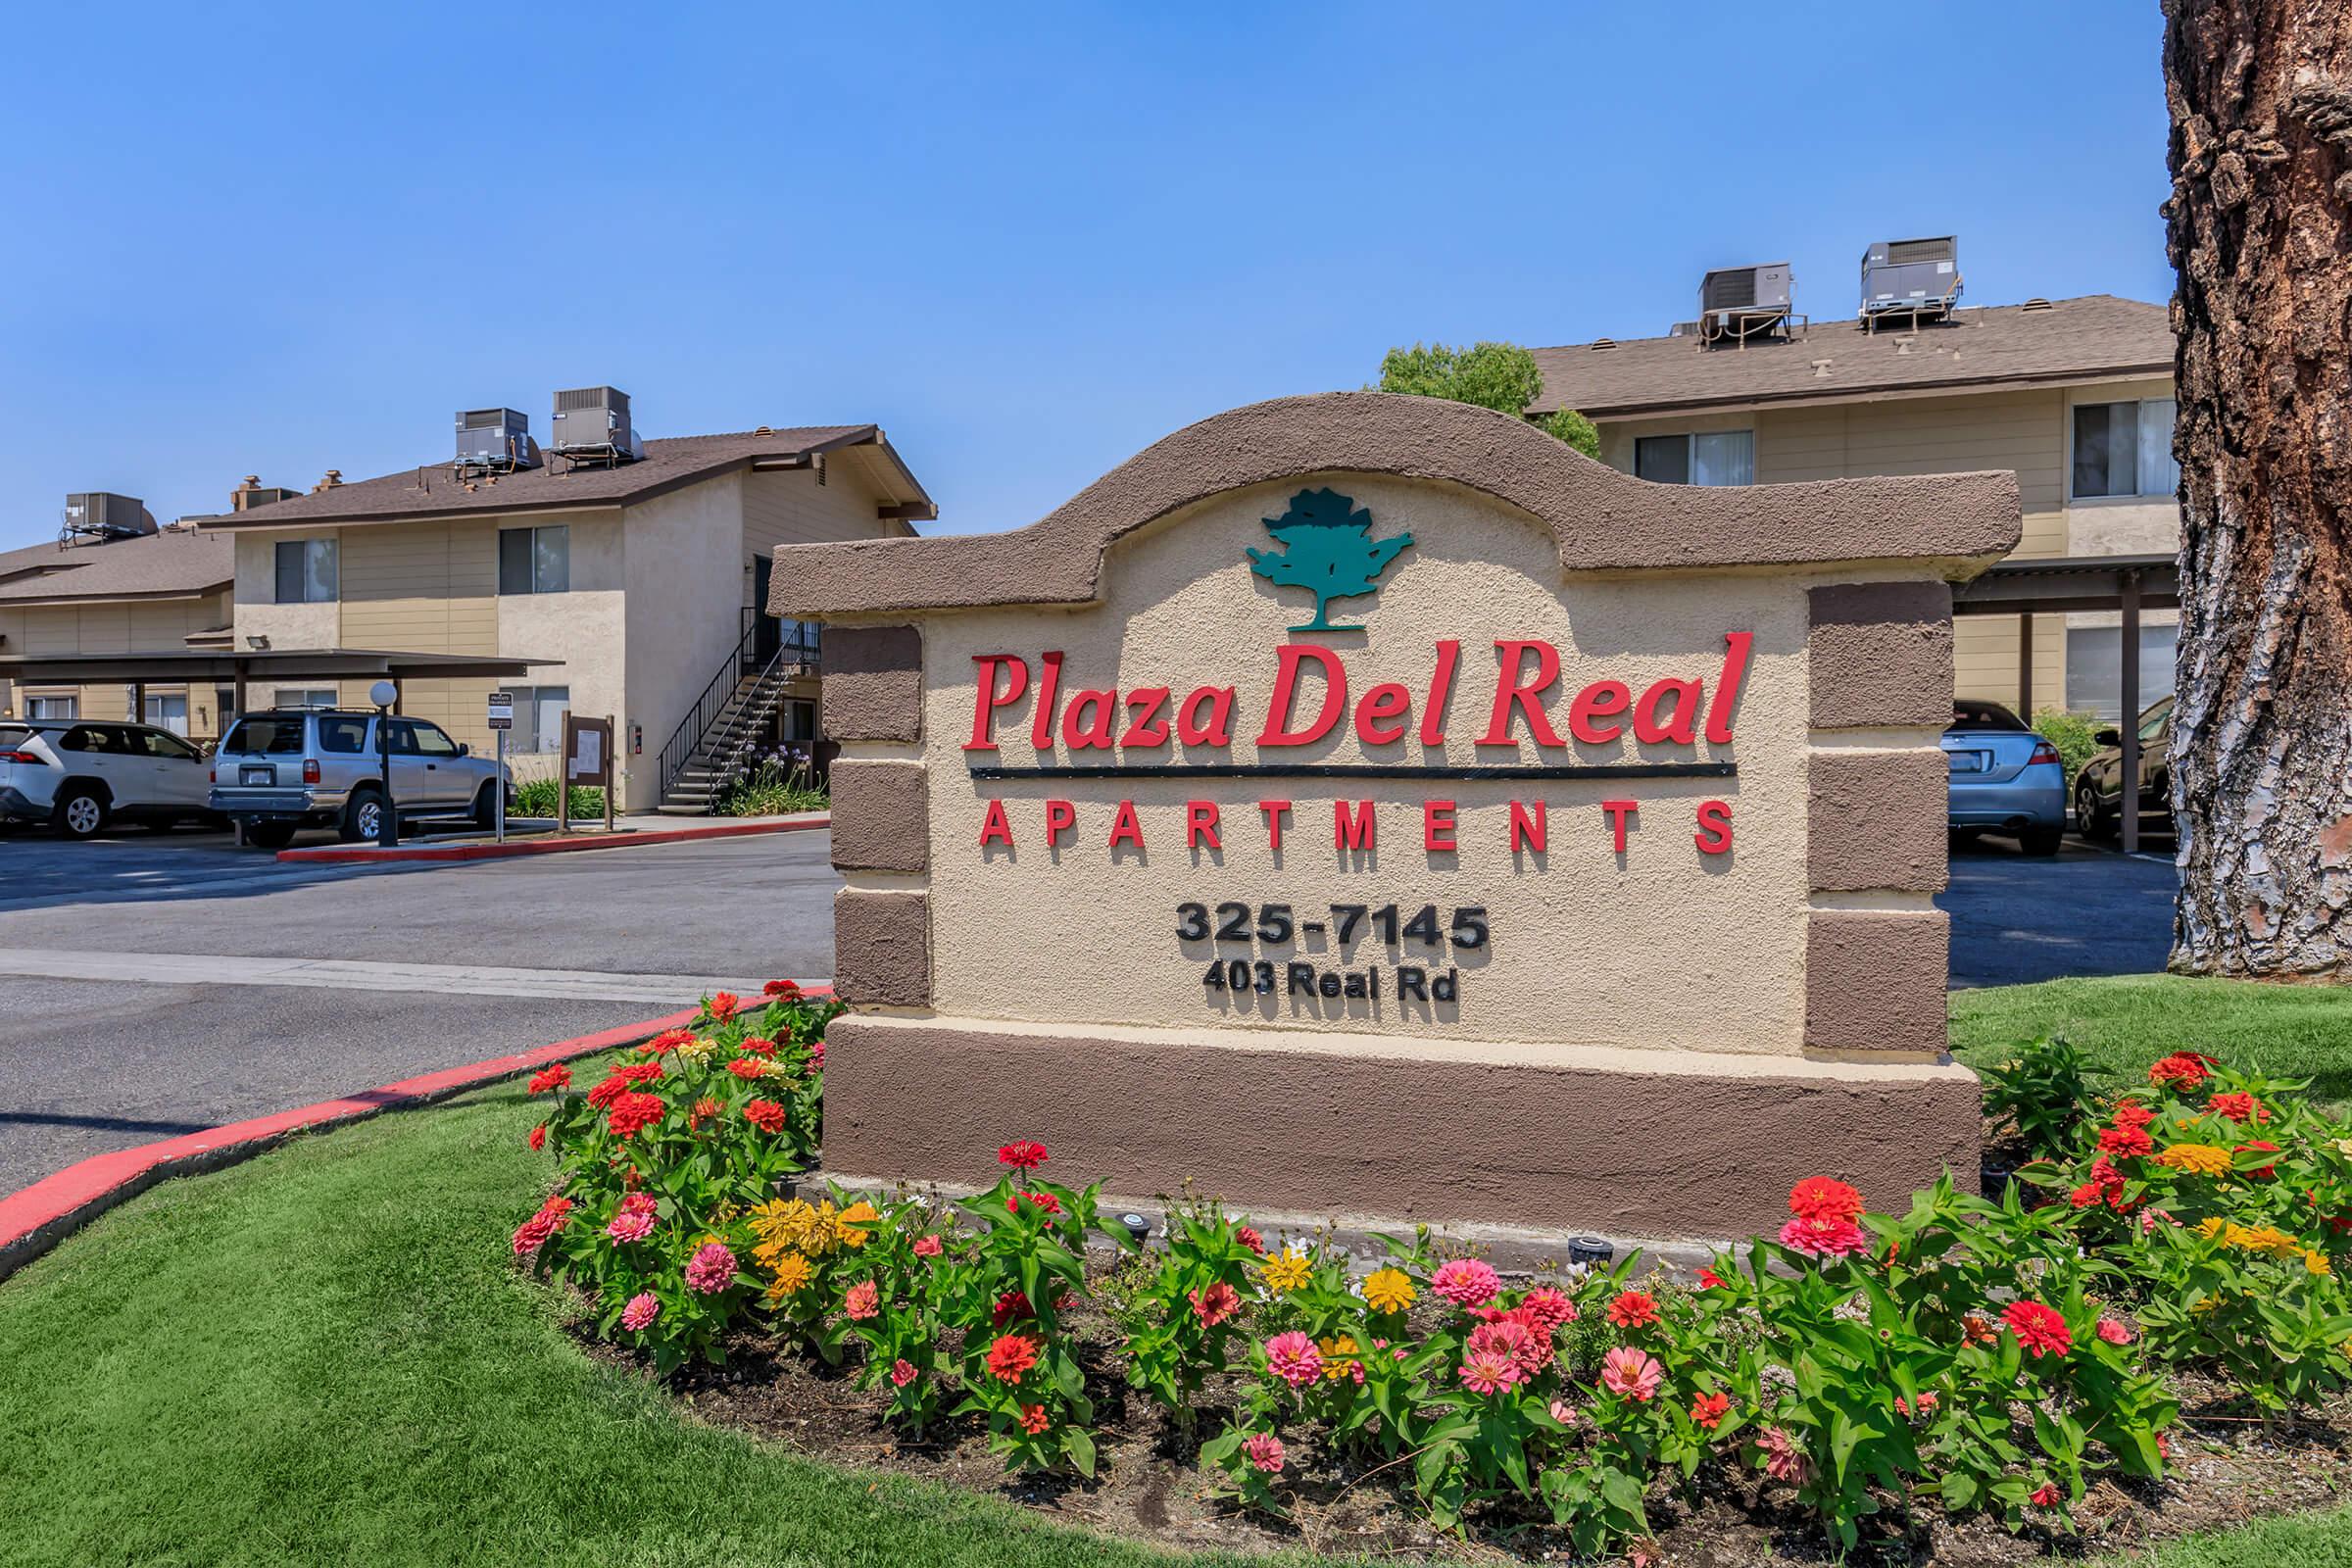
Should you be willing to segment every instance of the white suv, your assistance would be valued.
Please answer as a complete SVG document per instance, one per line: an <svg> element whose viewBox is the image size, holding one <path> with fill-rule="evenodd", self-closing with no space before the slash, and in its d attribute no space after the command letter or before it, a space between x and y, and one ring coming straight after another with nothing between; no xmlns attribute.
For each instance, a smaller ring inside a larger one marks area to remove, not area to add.
<svg viewBox="0 0 2352 1568"><path fill-rule="evenodd" d="M215 823L220 819L209 808L210 771L204 754L170 731L145 724L74 720L0 720L0 818L50 823L68 838L88 839L118 820L141 822L161 830L190 818Z"/></svg>

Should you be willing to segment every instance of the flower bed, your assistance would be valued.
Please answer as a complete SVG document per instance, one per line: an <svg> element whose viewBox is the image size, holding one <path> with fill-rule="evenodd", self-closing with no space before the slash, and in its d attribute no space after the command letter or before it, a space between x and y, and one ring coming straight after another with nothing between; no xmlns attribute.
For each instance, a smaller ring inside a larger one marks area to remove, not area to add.
<svg viewBox="0 0 2352 1568"><path fill-rule="evenodd" d="M1385 1257L1352 1259L1321 1240L1273 1245L1212 1200L1174 1203L1153 1248L1098 1222L1096 1191L1049 1178L1049 1152L1031 1141L1004 1145L997 1186L954 1203L921 1196L782 1198L775 1183L814 1152L825 1008L783 995L752 1018L720 998L698 1023L561 1103L544 1125L564 1165L561 1187L515 1236L514 1248L591 1293L599 1333L671 1372L687 1356L753 1355L764 1385L848 1381L859 1419L892 1432L891 1448L944 1454L983 1443L1004 1467L1057 1487L1096 1485L1105 1445L1191 1457L1184 1488L1313 1540L1345 1505L1430 1530L1576 1552L1639 1552L1711 1509L1809 1522L1832 1551L1910 1540L1929 1518L2023 1538L2015 1553L2174 1493L2181 1399L2277 1418L2336 1404L2352 1336L2336 1271L2352 1229L2352 1136L2282 1085L2175 1056L2135 1093L2105 1099L2069 1074L2063 1046L2040 1045L1990 1077L1990 1104L2032 1108L2040 1155L1995 1202L1938 1184L1898 1214L1865 1212L1863 1195L1825 1175L1796 1185L1781 1231L1680 1281L1642 1272L1642 1261L1509 1278L1422 1235L1382 1238ZM2040 1115L2053 1092L2070 1096L2071 1114ZM738 1376L725 1398L760 1404Z"/></svg>

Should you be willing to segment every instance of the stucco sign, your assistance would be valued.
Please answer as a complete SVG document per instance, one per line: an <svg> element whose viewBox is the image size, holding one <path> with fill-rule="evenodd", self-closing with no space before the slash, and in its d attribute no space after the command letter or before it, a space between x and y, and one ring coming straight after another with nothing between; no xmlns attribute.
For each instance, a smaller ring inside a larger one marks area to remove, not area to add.
<svg viewBox="0 0 2352 1568"><path fill-rule="evenodd" d="M1700 1233L1736 1228L1785 1166L1905 1182L1974 1158L1974 1083L1943 1057L1943 760L1936 745L1950 700L1949 588L2016 542L2014 481L1985 475L1706 491L1632 481L1503 416L1430 401L1343 393L1243 409L1168 437L1032 527L1004 534L782 549L771 609L827 619L824 727L845 748L834 771L838 986L858 1010L841 1021L828 1071L827 1167L855 1176L960 1178L1004 1136L1043 1136L1121 1194L1149 1195L1191 1177L1244 1200L1314 1211Z"/></svg>

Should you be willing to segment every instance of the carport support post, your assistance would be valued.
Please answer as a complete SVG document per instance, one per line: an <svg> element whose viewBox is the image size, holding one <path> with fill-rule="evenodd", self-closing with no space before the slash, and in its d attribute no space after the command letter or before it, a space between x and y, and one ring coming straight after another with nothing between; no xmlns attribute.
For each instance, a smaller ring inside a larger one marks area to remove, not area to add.
<svg viewBox="0 0 2352 1568"><path fill-rule="evenodd" d="M142 679L134 679L131 683L131 710L128 716L130 723L144 723L146 682Z"/></svg>
<svg viewBox="0 0 2352 1568"><path fill-rule="evenodd" d="M2121 846L2125 854L2136 854L2139 846L2140 807L2140 761L2138 733L2140 639L2139 583L2137 572L2128 572L2123 575L2121 590L2120 672L2121 680L2121 783L2119 807L2121 813Z"/></svg>
<svg viewBox="0 0 2352 1568"><path fill-rule="evenodd" d="M2029 610L2019 614L2019 691L2018 715L2030 725L2033 721L2034 704L2034 613Z"/></svg>

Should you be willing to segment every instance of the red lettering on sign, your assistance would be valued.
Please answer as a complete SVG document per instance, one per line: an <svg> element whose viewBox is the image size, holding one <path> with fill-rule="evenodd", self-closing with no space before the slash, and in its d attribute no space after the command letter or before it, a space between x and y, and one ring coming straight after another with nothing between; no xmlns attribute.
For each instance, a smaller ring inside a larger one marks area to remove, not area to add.
<svg viewBox="0 0 2352 1568"><path fill-rule="evenodd" d="M1132 800L1123 800L1119 803L1108 842L1109 847L1115 849L1123 843L1130 843L1140 850L1145 847L1140 825Z"/></svg>
<svg viewBox="0 0 2352 1568"><path fill-rule="evenodd" d="M1696 680L1661 679L1645 691L1635 710L1634 724L1637 741L1646 744L1669 742L1684 745L1695 744L1695 724L1702 698L1702 684ZM1658 715L1659 706L1669 698L1676 698L1671 719L1661 720Z"/></svg>
<svg viewBox="0 0 2352 1568"><path fill-rule="evenodd" d="M1753 639L1752 632L1740 631L1726 633L1727 653L1708 715L1705 734L1708 741L1716 745L1729 744L1733 738L1733 714L1743 678Z"/></svg>
<svg viewBox="0 0 2352 1568"><path fill-rule="evenodd" d="M1403 739L1407 728L1405 723L1385 724L1383 720L1402 718L1409 710L1410 696L1406 687L1397 683L1381 683L1371 688L1358 705L1354 721L1356 735L1367 744L1388 744Z"/></svg>
<svg viewBox="0 0 2352 1568"><path fill-rule="evenodd" d="M1732 807L1719 799L1701 802L1696 810L1697 830L1692 837L1701 853L1715 855L1727 854L1732 848L1734 836L1731 822Z"/></svg>
<svg viewBox="0 0 2352 1568"><path fill-rule="evenodd" d="M1577 694L1570 706L1569 721L1571 733L1577 741L1592 744L1604 744L1617 740L1622 733L1622 723L1596 724L1593 719L1627 713L1631 703L1630 688L1616 680L1602 680L1588 686Z"/></svg>
<svg viewBox="0 0 2352 1568"><path fill-rule="evenodd" d="M993 737L993 710L1015 702L1027 688L1029 679L1026 661L1011 655L975 656L974 662L980 666L977 679L975 715L972 736L963 750L997 750L997 744ZM996 675L1000 665L1010 671L1006 688L1001 695L996 692Z"/></svg>
<svg viewBox="0 0 2352 1568"><path fill-rule="evenodd" d="M1559 678L1560 659L1556 647L1542 639L1496 640L1501 667L1488 732L1479 738L1479 745L1516 746L1509 733L1510 718L1514 708L1526 717L1531 735L1538 744L1557 747L1564 744L1549 724L1537 699ZM1538 656L1533 683L1522 683L1524 657L1531 650Z"/></svg>
<svg viewBox="0 0 2352 1568"><path fill-rule="evenodd" d="M1620 855L1627 851L1627 817L1638 812L1638 803L1624 800L1605 800L1600 803L1602 809L1611 816L1613 828L1613 852Z"/></svg>
<svg viewBox="0 0 2352 1568"><path fill-rule="evenodd" d="M989 800L979 842L984 849L993 843L1001 843L1009 848L1015 845L1002 800Z"/></svg>
<svg viewBox="0 0 2352 1568"><path fill-rule="evenodd" d="M1073 805L1067 800L1049 800L1045 802L1045 824L1048 849L1055 847L1061 835L1074 829L1075 813Z"/></svg>
<svg viewBox="0 0 2352 1568"><path fill-rule="evenodd" d="M1257 807L1266 821L1269 835L1269 848L1277 852L1281 849L1282 827L1281 817L1292 809L1292 802L1285 800L1265 800L1257 803Z"/></svg>
<svg viewBox="0 0 2352 1568"><path fill-rule="evenodd" d="M1437 662L1420 726L1420 742L1427 747L1444 744L1444 719L1454 673L1458 663L1460 644L1454 640L1442 640L1436 644Z"/></svg>
<svg viewBox="0 0 2352 1568"><path fill-rule="evenodd" d="M1218 834L1219 808L1213 802L1200 801L1188 801L1186 805L1187 849L1200 847L1204 839L1206 848L1213 851L1222 849Z"/></svg>
<svg viewBox="0 0 2352 1568"><path fill-rule="evenodd" d="M1231 745L1230 724L1236 692L1233 687L1217 688L1201 687L1188 696L1179 712L1178 733L1183 745L1224 747ZM1200 708L1205 699L1209 710L1205 721L1200 715Z"/></svg>
<svg viewBox="0 0 2352 1568"><path fill-rule="evenodd" d="M1514 800L1509 803L1510 809L1509 848L1514 854L1524 847L1536 853L1544 853L1547 846L1546 804L1541 800L1534 802L1532 818L1521 802Z"/></svg>
<svg viewBox="0 0 2352 1568"><path fill-rule="evenodd" d="M1424 802L1424 848L1429 853L1451 852L1459 849L1455 839L1455 802L1432 800Z"/></svg>
<svg viewBox="0 0 2352 1568"><path fill-rule="evenodd" d="M1111 747L1117 701L1117 692L1106 690L1082 690L1074 696L1062 718L1062 739L1072 751L1091 748L1107 749Z"/></svg>
<svg viewBox="0 0 2352 1568"><path fill-rule="evenodd" d="M1034 748L1041 753L1052 752L1054 712L1057 695L1060 670L1064 656L1059 650L1042 654L1042 667L1033 710L1032 741Z"/></svg>
<svg viewBox="0 0 2352 1568"><path fill-rule="evenodd" d="M1265 727L1255 741L1260 748L1297 746L1312 743L1328 733L1345 710L1347 700L1347 680L1337 656L1327 649L1316 645L1284 644L1278 651L1279 668ZM1327 688L1322 710L1310 728L1296 732L1289 727L1300 666L1310 659L1321 666Z"/></svg>
<svg viewBox="0 0 2352 1568"><path fill-rule="evenodd" d="M1170 688L1137 688L1129 692L1125 700L1131 715L1129 725L1118 741L1122 748L1155 748L1167 745L1169 737L1168 721L1160 715L1170 697Z"/></svg>
<svg viewBox="0 0 2352 1568"><path fill-rule="evenodd" d="M1335 802L1335 847L1341 850L1371 850L1374 846L1374 821L1372 801L1359 802L1352 819L1347 802Z"/></svg>

